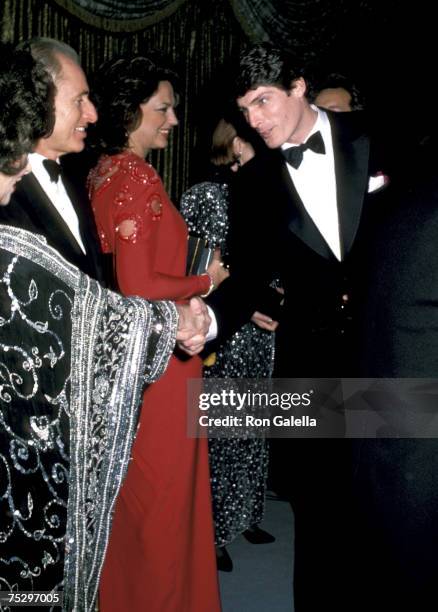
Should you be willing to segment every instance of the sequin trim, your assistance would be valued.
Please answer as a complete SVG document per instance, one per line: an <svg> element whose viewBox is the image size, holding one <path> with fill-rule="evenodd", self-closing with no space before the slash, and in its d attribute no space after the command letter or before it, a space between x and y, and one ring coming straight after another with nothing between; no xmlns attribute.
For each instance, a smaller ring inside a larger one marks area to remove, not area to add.
<svg viewBox="0 0 438 612"><path fill-rule="evenodd" d="M46 590L50 569L61 569L51 574L50 589L64 589L64 610L90 612L95 608L98 582L108 538L115 499L128 464L144 382L153 382L162 374L173 350L177 326L176 306L168 302L149 303L139 298L125 298L105 290L62 259L41 237L15 228L1 226L0 231L0 294L1 298L0 341L0 438L1 504L9 508L0 532L2 550L16 551L6 556L0 553L0 582L10 590ZM60 368L53 391L49 394L43 373ZM47 272L51 273L54 288L40 287L39 278ZM35 319L36 306L46 316ZM18 327L27 331L17 336ZM17 405L22 406L17 420ZM19 336L21 343L10 341ZM19 481L21 494L16 493Z"/></svg>

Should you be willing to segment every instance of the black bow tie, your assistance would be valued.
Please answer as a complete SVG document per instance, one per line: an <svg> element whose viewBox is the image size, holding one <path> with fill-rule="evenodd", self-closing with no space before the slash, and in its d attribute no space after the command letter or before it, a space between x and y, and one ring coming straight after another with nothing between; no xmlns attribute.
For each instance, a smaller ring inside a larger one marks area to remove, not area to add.
<svg viewBox="0 0 438 612"><path fill-rule="evenodd" d="M50 181L57 183L62 171L60 164L53 160L47 159L43 160L43 165L50 177Z"/></svg>
<svg viewBox="0 0 438 612"><path fill-rule="evenodd" d="M299 167L302 161L304 151L308 149L320 154L325 154L325 146L320 131L316 131L306 142L299 145L291 147L282 151L282 153L288 163L292 165L296 169Z"/></svg>

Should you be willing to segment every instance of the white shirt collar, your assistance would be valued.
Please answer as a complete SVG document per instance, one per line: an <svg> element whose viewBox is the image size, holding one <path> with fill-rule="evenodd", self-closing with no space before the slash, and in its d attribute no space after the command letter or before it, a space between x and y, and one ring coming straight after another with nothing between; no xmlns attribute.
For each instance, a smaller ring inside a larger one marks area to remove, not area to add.
<svg viewBox="0 0 438 612"><path fill-rule="evenodd" d="M304 143L316 132L320 131L325 145L327 148L328 143L331 142L331 130L329 120L326 112L320 108L313 104L309 105L313 110L317 112L317 116L316 121L303 142ZM287 142L280 146L282 150L287 150L287 149L295 146L299 146L299 143L296 144Z"/></svg>
<svg viewBox="0 0 438 612"><path fill-rule="evenodd" d="M309 151L305 151L303 160L298 169L293 168L289 163L287 166L288 172L305 208L336 257L340 261L341 255L339 221L337 206L336 177L335 173L333 144L330 124L327 113L312 104L311 108L317 112L317 119L306 137L305 142L316 132L320 130L327 154L322 155ZM297 145L288 143L281 146L283 150Z"/></svg>
<svg viewBox="0 0 438 612"><path fill-rule="evenodd" d="M87 253L80 233L78 216L63 183L62 177L56 182L51 181L50 177L43 163L46 157L38 153L34 152L29 155L29 160L32 172L51 202L65 222L84 253ZM59 163L59 157L56 161Z"/></svg>
<svg viewBox="0 0 438 612"><path fill-rule="evenodd" d="M50 179L50 177L47 171L43 165L43 161L47 159L46 157L38 153L34 152L29 155L29 160L31 168L33 173L44 189L49 195L56 193L56 185ZM59 157L56 161L59 163Z"/></svg>

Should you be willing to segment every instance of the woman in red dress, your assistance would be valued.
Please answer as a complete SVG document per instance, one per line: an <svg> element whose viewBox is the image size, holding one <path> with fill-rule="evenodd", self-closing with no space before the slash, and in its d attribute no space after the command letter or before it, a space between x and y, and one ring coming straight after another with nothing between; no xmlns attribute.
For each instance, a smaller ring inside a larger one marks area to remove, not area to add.
<svg viewBox="0 0 438 612"><path fill-rule="evenodd" d="M116 505L113 526L101 580L100 597L100 612L124 612L217 612L220 608L215 560L207 449L207 440L187 438L186 379L201 377L201 360L197 357L183 359L174 355L166 372L159 381L146 389L131 463ZM213 262L205 275L185 277L187 233L184 221L169 199L157 172L144 160L150 149L165 149L171 129L177 124L174 108L173 74L144 57L111 60L101 71L96 90L100 118L98 132L102 155L89 177L89 190L103 251L113 254L118 287L122 293L156 299L184 300L193 296L206 294L226 276L218 261Z"/></svg>

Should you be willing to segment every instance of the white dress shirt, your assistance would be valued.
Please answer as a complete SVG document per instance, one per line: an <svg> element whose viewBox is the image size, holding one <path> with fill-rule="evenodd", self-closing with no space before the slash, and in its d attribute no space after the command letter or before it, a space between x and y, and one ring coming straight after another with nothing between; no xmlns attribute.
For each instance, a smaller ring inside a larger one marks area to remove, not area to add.
<svg viewBox="0 0 438 612"><path fill-rule="evenodd" d="M38 153L30 153L29 160L33 174L52 203L69 228L74 237L82 250L86 255L86 250L81 237L79 227L79 221L76 212L68 195L61 177L55 182L51 181L48 173L43 164L45 157Z"/></svg>
<svg viewBox="0 0 438 612"><path fill-rule="evenodd" d="M331 129L327 114L312 104L313 109L318 113L317 119L306 140L315 132L320 131L324 142L326 154L319 154L309 149L305 150L303 154L303 159L298 169L293 168L290 164L287 164L288 171L305 208L337 259L341 260L340 234L336 190L336 180ZM298 146L287 143L280 147L285 150L293 146Z"/></svg>

